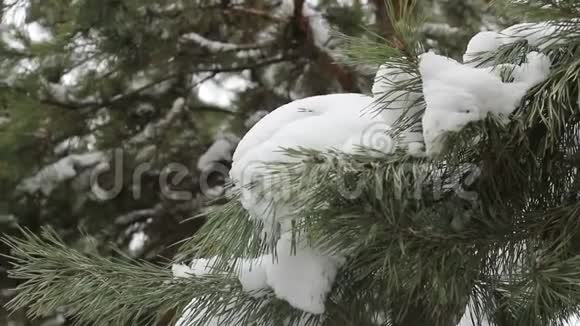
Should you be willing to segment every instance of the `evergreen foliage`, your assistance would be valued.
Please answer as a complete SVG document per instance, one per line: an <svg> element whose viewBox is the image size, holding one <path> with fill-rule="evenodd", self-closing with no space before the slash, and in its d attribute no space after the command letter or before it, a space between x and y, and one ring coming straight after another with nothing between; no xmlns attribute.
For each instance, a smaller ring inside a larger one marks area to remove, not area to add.
<svg viewBox="0 0 580 326"><path fill-rule="evenodd" d="M257 257L272 247L271 238L261 236L232 191L225 204L211 209L202 228L180 246L177 259L183 261L196 257L216 257L213 274L185 279L174 279L167 267L134 260L114 251L112 258L66 246L67 240L48 228L40 236L25 230L21 237L5 236L14 267L10 276L22 282L8 308L28 310L30 317L43 317L62 307L75 324L115 325L156 323L193 305L196 311L190 316L192 326L204 326L219 315L223 324L256 325L455 325L470 302L475 322L488 320L497 325L557 325L580 313L580 265L578 249L579 181L577 167L580 56L577 52L579 39L578 8L572 2L528 1L507 5L513 14L525 12L528 19L550 19L559 32L546 37L543 50L553 62L549 79L529 92L507 127L491 119L474 123L446 140L445 153L434 159L410 157L403 152L386 157L314 151L305 148L285 149L297 161L268 165L273 179L266 182L290 195L286 200L300 204L300 214L308 218L294 225L295 234L307 234L310 242L349 257L341 270L323 316L308 315L275 298L271 292L259 299L243 292L234 275L240 259ZM286 63L279 71L292 71L291 66L304 66L300 76L311 76L327 65L311 63L329 57L308 45L284 47L291 43L277 39L264 44L255 38L258 31L279 18L269 15L267 6L250 14L265 20L264 25L233 27L214 33L225 22L199 12L200 7L166 8L160 12L154 2L143 14L142 6L114 2L109 8L98 1L80 1L74 6L53 11L35 10L43 19L68 32L37 51L64 51L64 61L76 59L68 46L72 36L99 30L99 55L110 58L114 72L107 76L85 76L63 103L50 92L36 102L86 114L106 107L116 124L98 140L108 147L132 145L130 138L140 134L140 123L129 120L128 108L143 101L152 101L159 110L168 110L178 97L187 98L187 113L210 107L189 93L192 73L216 74L248 70L259 77L264 67ZM422 90L416 56L434 45L418 17L422 8L412 1L401 1L399 7L387 6L393 34L376 33L342 37L341 71L333 76L334 87L316 92L361 90L365 85L357 82L363 62L370 67L386 63L418 76L397 86L394 91ZM505 45L495 53L481 53L490 62L519 64L529 51L538 50L523 42ZM256 98L277 102L281 94L263 85L260 76L255 87L243 92L235 114L246 114ZM176 31L191 31L191 21L204 25L214 42L190 48L180 38ZM365 18L360 4L352 6L359 16L346 15L344 6L333 7L326 12L337 21L346 22L345 33L360 32L353 20ZM126 94L123 84L145 69L150 79L143 88ZM278 37L300 36L300 24L281 23ZM49 86L51 79L39 71L18 82ZM202 11L218 8L229 15L248 14L248 8L223 7L205 6ZM142 94L147 89L168 81L172 83L162 94ZM397 132L415 127L421 116L408 116ZM375 110L389 110L390 103L387 95L375 103ZM150 15L167 30L168 38L160 37ZM80 101L97 91L96 101ZM167 141L180 137L171 129ZM18 92L9 94L25 105ZM468 179L476 166L478 173L474 180ZM11 92L31 86L10 86ZM238 43L231 51L225 40ZM462 50L441 48L458 55ZM200 207L186 207L192 215ZM155 112L160 121L167 112ZM122 26L128 22L140 22L133 26ZM190 13L199 19L185 19ZM185 128L175 122L171 128ZM163 136L154 139L163 145ZM275 235L277 229L265 229ZM223 108L210 108L221 113Z"/></svg>

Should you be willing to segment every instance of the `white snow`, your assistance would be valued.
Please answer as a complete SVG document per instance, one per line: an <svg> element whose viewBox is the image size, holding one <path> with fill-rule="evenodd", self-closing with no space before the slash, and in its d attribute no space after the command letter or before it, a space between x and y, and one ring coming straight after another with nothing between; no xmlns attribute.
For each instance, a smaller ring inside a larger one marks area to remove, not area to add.
<svg viewBox="0 0 580 326"><path fill-rule="evenodd" d="M156 96L160 96L168 92L173 84L173 80L169 79L160 81L156 80L159 78L156 74L156 71L151 70L149 71L141 71L132 76L130 80L126 84L126 89L125 94L128 94L136 92L156 97Z"/></svg>
<svg viewBox="0 0 580 326"><path fill-rule="evenodd" d="M51 31L37 22L33 22L27 25L28 36L33 43L37 43L48 42L54 39L54 37Z"/></svg>
<svg viewBox="0 0 580 326"><path fill-rule="evenodd" d="M46 196L50 195L55 188L62 183L75 177L79 174L81 170L98 164L106 160L107 156L102 152L90 152L92 153L70 155L42 169L34 176L24 179L17 187L17 191L33 194L40 191Z"/></svg>
<svg viewBox="0 0 580 326"><path fill-rule="evenodd" d="M316 46L330 54L333 54L326 48L330 45L331 37L331 29L329 24L326 20L322 13L309 3L305 3L303 6L303 16L308 19L309 26L312 32L313 39Z"/></svg>
<svg viewBox="0 0 580 326"><path fill-rule="evenodd" d="M317 96L292 102L277 109L255 124L238 145L233 157L233 165L230 174L236 186L240 188L243 194L241 201L253 219L261 220L268 226L280 223L282 234L277 241L276 252L271 252L273 259L268 260L268 256L260 258L260 263L252 262L252 269L242 270L240 279L245 288L258 292L266 285L273 290L277 297L286 301L297 309L318 315L325 311L324 303L334 281L341 259L320 251L314 246L310 246L296 238L295 252L291 252L291 230L289 219L300 218L292 213L295 209L279 199L285 194L259 190L249 187L254 181L265 180L270 177L267 170L263 169L262 163L278 161L288 162L292 160L280 149L300 147L323 151L333 149L354 153L366 147L375 150L377 154L387 155L393 151L394 143L387 133L390 128L381 114L364 114L373 104L373 98L359 94L333 94L335 95Z"/></svg>
<svg viewBox="0 0 580 326"><path fill-rule="evenodd" d="M324 16L325 13L319 7L318 1L307 0L303 3L302 10L302 15L308 20L308 24L312 33L312 38L316 46L331 56L336 55L330 49L332 46L332 30L329 23ZM277 9L276 14L282 17L291 17L294 13L294 0L284 0Z"/></svg>
<svg viewBox="0 0 580 326"><path fill-rule="evenodd" d="M262 297L267 294L266 290L271 289L278 298L286 301L294 307L303 311L314 314L324 314L326 296L330 292L339 267L344 263L342 258L324 253L312 248L296 239L296 246L292 249L292 233L286 233L278 241L275 254L268 254L255 259L244 259L239 262L237 276L244 291L256 298ZM187 278L206 275L216 271L212 271L212 267L215 263L215 258L210 259L195 259L190 267L182 264L172 266L173 277Z"/></svg>
<svg viewBox="0 0 580 326"><path fill-rule="evenodd" d="M231 161L233 151L237 143L237 139L233 137L229 137L225 136L217 139L208 149L198 160L197 166L200 171L207 171L212 169L215 164L221 161Z"/></svg>
<svg viewBox="0 0 580 326"><path fill-rule="evenodd" d="M180 37L180 42L193 42L197 45L207 50L211 53L233 52L238 59L257 57L262 55L261 49L272 45L273 38L264 38L265 40L258 43L242 44L235 44L233 43L216 41L208 39L198 33L193 32L185 34Z"/></svg>
<svg viewBox="0 0 580 326"><path fill-rule="evenodd" d="M3 24L20 26L24 24L26 19L26 11L29 5L29 0L9 0L2 4L7 8L7 9L2 18L3 18L2 22Z"/></svg>
<svg viewBox="0 0 580 326"><path fill-rule="evenodd" d="M240 142L233 156L233 163L230 175L235 186L242 191L241 202L252 219L260 220L266 226L279 227L281 233L275 249L261 257L241 259L237 275L243 289L253 296L260 297L270 289L277 298L284 300L297 309L314 314L325 313L325 302L335 280L338 270L344 261L342 257L321 250L318 245L305 242L306 235L292 236L290 221L305 218L297 215L298 209L282 199L284 189L253 188L255 181L263 181L265 187L272 186L271 174L262 164L274 162L290 162L294 159L285 155L283 148L304 148L322 151L336 149L355 154L363 148L373 149L378 155L390 155L398 144L387 134L399 120L404 112L411 115L418 113L420 108L413 105L422 95L397 91L395 87L414 78L422 78L426 109L422 120L423 134L409 133L404 136L409 154L419 156L424 154L435 155L441 152L444 138L451 132L457 132L471 122L480 120L492 114L506 122L528 91L546 79L550 71L550 61L547 56L534 52L527 55L527 62L519 66L504 65L497 67L475 68L432 53L421 55L419 64L420 76L410 75L391 65L380 66L373 87L373 98L359 94L338 94L311 97L295 101L276 109L256 123ZM208 274L215 260L195 260L192 266L174 265L173 270L175 277L188 277ZM489 51L504 43L493 34L478 34L470 44L466 58L475 52ZM224 154L226 143L217 143L199 163L201 169ZM498 73L504 69L513 70L513 82L503 82ZM193 300L178 325L187 325L189 317L197 302ZM368 113L380 101L389 105L379 114ZM223 44L208 43L204 40L196 40L210 47L228 48ZM293 3L285 0L282 7L288 10ZM223 324L217 316L209 325ZM470 325L464 315L461 326ZM319 44L325 38L324 32L320 32Z"/></svg>
<svg viewBox="0 0 580 326"><path fill-rule="evenodd" d="M446 133L459 131L470 122L482 120L489 114L494 114L502 120L507 122L508 117L519 105L524 95L534 86L546 79L550 71L550 61L548 57L542 54L533 52L528 55L526 63L516 69L513 83L504 83L493 68L473 68L459 63L449 58L430 53L423 54L420 59L420 72L423 83L423 91L427 107L422 120L424 139L428 155L436 155L441 152Z"/></svg>
<svg viewBox="0 0 580 326"><path fill-rule="evenodd" d="M248 259L241 262L238 273L238 277L244 291L257 298L261 297L266 293L264 290L268 289L267 276L265 264L271 264L273 257L270 255L265 255L256 259Z"/></svg>
<svg viewBox="0 0 580 326"><path fill-rule="evenodd" d="M292 248L292 233L286 233L279 239L276 251L277 255L274 262L265 266L267 284L273 289L277 297L286 301L294 307L303 311L314 314L321 314L325 312L325 305L326 297L332 288L338 269L342 264L342 260L319 251L303 243L297 238L295 248Z"/></svg>
<svg viewBox="0 0 580 326"><path fill-rule="evenodd" d="M229 108L236 99L238 94L250 86L249 80L242 74L218 74L213 78L199 84L198 89L198 96L201 101L225 108Z"/></svg>
<svg viewBox="0 0 580 326"><path fill-rule="evenodd" d="M10 123L11 122L11 118L8 116L0 116L0 127L4 127L3 126Z"/></svg>
<svg viewBox="0 0 580 326"><path fill-rule="evenodd" d="M52 32L37 22L26 23L27 14L26 12L30 4L29 0L10 0L3 4L7 9L3 16L2 25L9 26L11 28L15 28L21 31L34 43L46 42L51 41L54 37Z"/></svg>
<svg viewBox="0 0 580 326"><path fill-rule="evenodd" d="M197 33L192 32L181 36L182 40L192 41L205 48L213 52L218 52L231 51L239 49L239 46L235 44L215 41L210 40L204 37Z"/></svg>
<svg viewBox="0 0 580 326"><path fill-rule="evenodd" d="M465 54L463 58L463 62L473 67L477 66L481 64L481 60L476 60L478 56L482 55L486 52L493 52L497 50L502 46L520 41L526 40L529 45L537 47L542 51L551 46L561 42L565 42L565 38L557 40L550 37L560 33L558 26L552 22L542 22L538 23L525 23L514 25L499 32L489 31L484 31L477 34L470 40Z"/></svg>
<svg viewBox="0 0 580 326"><path fill-rule="evenodd" d="M89 134L84 136L74 136L66 139L55 146L53 153L58 156L63 156L70 152L89 151L93 151L96 146L97 140L95 134Z"/></svg>
<svg viewBox="0 0 580 326"><path fill-rule="evenodd" d="M164 117L157 121L149 123L141 132L131 138L128 142L129 145L139 145L145 143L149 140L155 137L162 131L169 127L175 120L182 113L185 108L185 100L182 98L177 98L173 103L172 108L168 110Z"/></svg>
<svg viewBox="0 0 580 326"><path fill-rule="evenodd" d="M266 198L260 198L259 190L246 188L255 181L268 179L268 172L263 169L263 162L286 161L290 160L281 149L301 147L323 151L331 149L347 150L352 153L369 144L377 145L372 149L389 154L392 150L392 143L384 140L387 129L382 132L376 128L371 128L374 124L383 122L380 115L372 114L363 114L363 111L371 106L373 99L360 94L334 94L330 95L312 97L292 102L279 108L266 116L249 131L240 142L234 154L230 176L237 186L242 189L243 198L242 203L253 218L262 220L267 225L273 225L273 220L284 220L285 211L292 211L279 205L269 205L273 194L266 194ZM378 137L384 141L368 142L375 137Z"/></svg>
<svg viewBox="0 0 580 326"><path fill-rule="evenodd" d="M78 98L74 93L75 89L67 86L63 84L54 83L43 81L44 90L48 95L51 98L61 103L77 105L92 105L98 103L97 97L93 96L87 96L83 98ZM42 93L41 96L45 96Z"/></svg>
<svg viewBox="0 0 580 326"><path fill-rule="evenodd" d="M541 22L537 23L525 23L514 25L500 32L500 36L504 44L513 43L524 39L527 40L530 45L538 47L543 50L552 45L556 44L554 40L550 40L550 37L559 33L557 26L549 22Z"/></svg>
<svg viewBox="0 0 580 326"><path fill-rule="evenodd" d="M564 325L565 326L580 326L580 317L578 316L571 316L569 321L565 322Z"/></svg>
<svg viewBox="0 0 580 326"><path fill-rule="evenodd" d="M504 44L500 38L498 32L489 31L485 31L477 34L473 37L468 44L466 51L463 57L464 64L474 67L481 66L484 60L477 60L480 56L487 52L492 52L497 50ZM491 63L486 65L487 66L491 66Z"/></svg>
<svg viewBox="0 0 580 326"><path fill-rule="evenodd" d="M140 103L136 108L136 112L138 115L143 116L149 114L153 114L151 113L155 112L155 107L150 103Z"/></svg>
<svg viewBox="0 0 580 326"><path fill-rule="evenodd" d="M202 276L210 274L212 272L212 268L216 261L215 258L212 259L200 258L192 261L192 263L188 266L181 264L176 264L172 265L172 272L174 277L179 278L190 278L194 276Z"/></svg>
<svg viewBox="0 0 580 326"><path fill-rule="evenodd" d="M133 234L128 246L129 252L132 256L136 256L140 254L143 250L145 245L149 240L149 236L144 232L142 231L138 231L140 232L133 233Z"/></svg>

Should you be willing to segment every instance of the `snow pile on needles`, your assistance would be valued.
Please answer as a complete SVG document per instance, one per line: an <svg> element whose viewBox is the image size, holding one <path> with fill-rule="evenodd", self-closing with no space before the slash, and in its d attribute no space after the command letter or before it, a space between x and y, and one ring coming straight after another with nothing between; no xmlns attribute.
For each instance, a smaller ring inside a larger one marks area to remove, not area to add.
<svg viewBox="0 0 580 326"><path fill-rule="evenodd" d="M251 184L269 177L269 171L263 164L270 162L290 162L295 159L286 155L283 148L304 148L322 151L337 150L353 154L369 149L376 154L388 156L398 149L407 149L408 155L434 157L442 152L445 137L450 133L459 131L471 122L478 121L493 115L506 122L530 89L543 82L549 75L551 62L547 56L538 52L528 54L526 62L518 66L490 65L478 60L481 51L496 51L500 46L523 39L538 43L538 33L525 35L522 28L531 26L516 25L500 33L484 32L477 34L469 44L463 64L449 58L431 53L422 54L419 59L419 76L413 76L389 64L379 67L373 88L373 97L357 94L337 94L301 99L280 107L256 123L240 142L233 156L233 164L230 174L235 186L241 190L241 202L251 218L265 225L278 225L281 231L275 247L268 255L242 260L237 275L244 290L253 296L260 297L269 291L299 310L313 314L324 314L327 295L345 258L336 253L331 254L303 240L305 236L292 234L292 222L304 218L295 214L297 210L286 201L277 200L277 193L259 192ZM402 122L404 115L421 113L418 101L423 95L426 107L422 117L422 132L409 132L395 139L388 132ZM173 265L174 277L192 277L212 273L213 259L197 259L190 266ZM422 94L407 92L393 87L417 77L421 78L423 86ZM368 109L376 102L389 103L388 108L377 114ZM195 300L185 312L179 325L185 326L190 322L188 316L195 307ZM503 81L500 73L504 68L513 71L511 83ZM548 25L534 25L544 36L554 32Z"/></svg>

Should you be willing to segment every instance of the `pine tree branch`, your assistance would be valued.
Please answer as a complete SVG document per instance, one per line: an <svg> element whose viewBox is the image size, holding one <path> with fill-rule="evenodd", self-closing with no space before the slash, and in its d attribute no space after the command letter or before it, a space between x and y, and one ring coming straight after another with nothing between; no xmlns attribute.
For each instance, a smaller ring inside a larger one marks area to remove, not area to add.
<svg viewBox="0 0 580 326"><path fill-rule="evenodd" d="M219 284L223 287L219 280L209 277L196 283L173 279L170 271L147 263L131 261L127 258L105 258L95 254L85 254L65 246L60 238L53 231L45 229L40 237L28 231L23 231L23 238L7 237L2 240L12 251L11 259L14 267L9 273L11 278L25 281L16 288L17 294L7 306L10 310L27 309L29 317L38 318L49 315L59 308L64 308L75 324L79 325L90 323L97 325L118 325L146 323L151 322L166 312L183 309L194 293L202 295L209 288Z"/></svg>
<svg viewBox="0 0 580 326"><path fill-rule="evenodd" d="M203 326L213 323L224 325L254 325L259 326L282 325L292 326L305 325L354 325L343 312L342 306L329 301L328 315L324 316L310 315L293 308L286 302L275 298L271 292L258 297L243 291L237 279L226 273L215 273L187 278L175 278L168 269L144 262L137 262L125 257L115 258L105 258L96 254L84 253L67 247L53 230L45 229L40 237L28 231L22 231L23 238L5 237L1 241L10 247L12 254L10 258L14 267L10 272L10 277L25 281L16 288L16 295L6 307L11 310L26 309L30 318L38 318L49 315L57 308L63 308L66 316L71 317L72 325L152 325L169 313L183 313L181 320L182 325ZM356 325L371 326L363 322Z"/></svg>

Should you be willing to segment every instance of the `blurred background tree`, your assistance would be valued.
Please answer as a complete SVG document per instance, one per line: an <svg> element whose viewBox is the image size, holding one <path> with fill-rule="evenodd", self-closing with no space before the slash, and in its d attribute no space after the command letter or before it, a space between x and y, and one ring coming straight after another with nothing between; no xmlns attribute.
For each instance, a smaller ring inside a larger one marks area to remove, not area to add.
<svg viewBox="0 0 580 326"><path fill-rule="evenodd" d="M37 232L42 226L51 225L71 246L112 256L114 246L134 257L160 262L173 256L176 242L194 233L204 220L193 216L202 215L207 206L221 204L215 201L227 179L227 168L239 137L268 112L285 103L308 96L340 92L368 92L376 67L343 65L337 48L342 40L337 32L357 37L369 30L388 39L392 30L383 0L323 0L317 1L231 0L2 0L0 35L0 231L9 234L17 231L17 225ZM432 15L424 26L426 44L437 51L457 57L465 50L457 47L481 29L497 29L500 23L490 18L486 2L477 0L429 0L422 3ZM32 322L17 314L10 316L0 310L0 325L59 325L67 322L55 312L55 318ZM15 284L6 278L7 262L0 259L0 304L10 299ZM119 189L112 193L95 192L95 179L103 189Z"/></svg>

